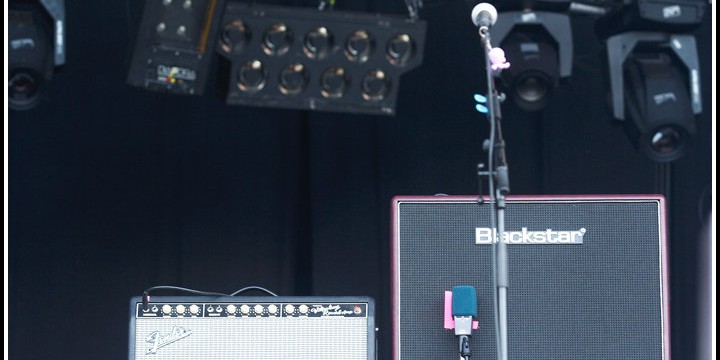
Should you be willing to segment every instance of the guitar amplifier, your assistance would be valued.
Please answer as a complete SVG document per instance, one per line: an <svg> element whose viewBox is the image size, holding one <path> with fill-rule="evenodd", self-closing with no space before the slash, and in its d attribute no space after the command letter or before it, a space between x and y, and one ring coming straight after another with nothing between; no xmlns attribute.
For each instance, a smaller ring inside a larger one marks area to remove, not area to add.
<svg viewBox="0 0 720 360"><path fill-rule="evenodd" d="M130 299L129 360L259 360L264 359L281 360L375 360L376 349L374 311L374 300L367 297L207 297L203 296L181 297L154 296L144 309L140 296Z"/></svg>
<svg viewBox="0 0 720 360"><path fill-rule="evenodd" d="M494 226L495 204L490 202L479 204L474 196L396 197L393 202L392 285L393 360L448 359L459 357L458 343L453 330L444 329L444 292L458 285L469 285L476 288L479 328L472 332L470 343L473 359L497 359L494 307L494 244L501 239L507 243L509 279L507 295L508 335L508 357L512 360L669 359L669 323L664 198L654 195L620 195L608 196L509 197L505 214L505 232L501 237Z"/></svg>

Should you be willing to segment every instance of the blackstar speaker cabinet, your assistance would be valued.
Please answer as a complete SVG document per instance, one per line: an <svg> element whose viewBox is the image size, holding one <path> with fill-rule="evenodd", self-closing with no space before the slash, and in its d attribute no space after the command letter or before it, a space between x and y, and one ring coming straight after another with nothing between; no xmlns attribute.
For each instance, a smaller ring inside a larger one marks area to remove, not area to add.
<svg viewBox="0 0 720 360"><path fill-rule="evenodd" d="M130 302L129 360L136 360L262 360L322 360L375 360L376 345L375 341L374 300L364 297L228 297L153 297L145 310L140 297L133 297Z"/></svg>
<svg viewBox="0 0 720 360"><path fill-rule="evenodd" d="M508 359L546 360L621 359L669 359L669 325L664 198L654 196L509 197L506 212L504 241L509 244L508 333ZM493 243L499 239L494 228L495 204L490 202L479 204L476 197L399 197L393 198L392 284L393 360L458 359L458 342L453 331L443 327L444 293L457 285L474 285L477 294L479 328L472 333L470 344L473 359L496 359L494 304L494 266Z"/></svg>

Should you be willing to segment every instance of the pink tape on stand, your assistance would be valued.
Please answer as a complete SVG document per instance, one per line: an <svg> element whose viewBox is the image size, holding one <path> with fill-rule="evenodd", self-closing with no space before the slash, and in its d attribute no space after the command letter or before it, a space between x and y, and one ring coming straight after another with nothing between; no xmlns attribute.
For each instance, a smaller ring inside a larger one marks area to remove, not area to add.
<svg viewBox="0 0 720 360"><path fill-rule="evenodd" d="M444 294L445 298L444 305L444 329L454 329L455 327L454 321L452 315L452 291L445 291Z"/></svg>
<svg viewBox="0 0 720 360"><path fill-rule="evenodd" d="M455 325L454 320L452 314L452 291L444 291L444 329L454 329ZM472 329L478 329L479 325L479 321L472 321Z"/></svg>

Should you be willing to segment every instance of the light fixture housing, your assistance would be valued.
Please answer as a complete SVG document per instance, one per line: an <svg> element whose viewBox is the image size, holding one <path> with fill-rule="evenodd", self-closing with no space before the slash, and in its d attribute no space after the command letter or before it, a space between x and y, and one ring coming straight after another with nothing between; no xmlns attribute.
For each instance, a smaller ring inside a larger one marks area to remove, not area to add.
<svg viewBox="0 0 720 360"><path fill-rule="evenodd" d="M565 14L543 11L509 11L499 13L497 22L490 30L491 39L505 51L506 57L511 64L510 68L493 75L501 79L501 89L508 92L514 104L523 110L532 112L544 109L552 98L552 94L561 81L565 81L571 76L573 53L572 33L569 16Z"/></svg>
<svg viewBox="0 0 720 360"><path fill-rule="evenodd" d="M153 91L192 95L201 95L204 91L209 76L210 66L217 34L217 24L221 15L224 0L155 0L146 2L136 39L127 79L128 84ZM233 37L234 42L241 43L242 36L250 36L243 32L243 23L235 23L233 31L228 31L223 35Z"/></svg>
<svg viewBox="0 0 720 360"><path fill-rule="evenodd" d="M46 94L46 86L53 76L55 67L65 65L65 9L63 0L44 0L40 1L12 1L8 3L8 51L7 55L8 85L7 97L9 110L27 110L36 106Z"/></svg>
<svg viewBox="0 0 720 360"><path fill-rule="evenodd" d="M700 88L700 73L695 36L681 33L693 30L701 24L705 7L704 1L688 0L629 0L621 4L595 22L595 32L601 38L606 40L609 89L613 118L623 123L630 140L636 147L657 162L671 162L683 156L692 146L696 128L696 116L702 112Z"/></svg>
<svg viewBox="0 0 720 360"><path fill-rule="evenodd" d="M394 115L400 76L421 64L426 30L426 22L396 16L340 11L321 11L314 9L228 2L220 24L220 34L216 49L227 64L229 69L226 104L237 105L384 115ZM238 82L238 76L250 62L263 69L263 86L250 89Z"/></svg>
<svg viewBox="0 0 720 360"><path fill-rule="evenodd" d="M648 31L666 33L685 33L698 27L702 20L706 2L701 0L626 0L605 15L595 21L595 31L599 38L605 39L613 35L633 31Z"/></svg>
<svg viewBox="0 0 720 360"><path fill-rule="evenodd" d="M613 118L623 121L631 142L653 160L659 162L669 162L678 159L691 148L696 129L696 117L702 110L700 87L700 75L695 38L690 35L682 35L651 32L627 32L612 36L607 39L607 57Z"/></svg>

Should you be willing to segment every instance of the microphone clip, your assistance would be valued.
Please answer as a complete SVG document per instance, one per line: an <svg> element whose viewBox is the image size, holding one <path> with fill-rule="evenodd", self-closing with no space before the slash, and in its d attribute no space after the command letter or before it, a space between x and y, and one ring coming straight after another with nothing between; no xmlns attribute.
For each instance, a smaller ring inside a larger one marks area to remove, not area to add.
<svg viewBox="0 0 720 360"><path fill-rule="evenodd" d="M470 336L468 335L463 335L458 337L458 349L461 359L467 360L471 357L470 344L470 340L469 342Z"/></svg>

